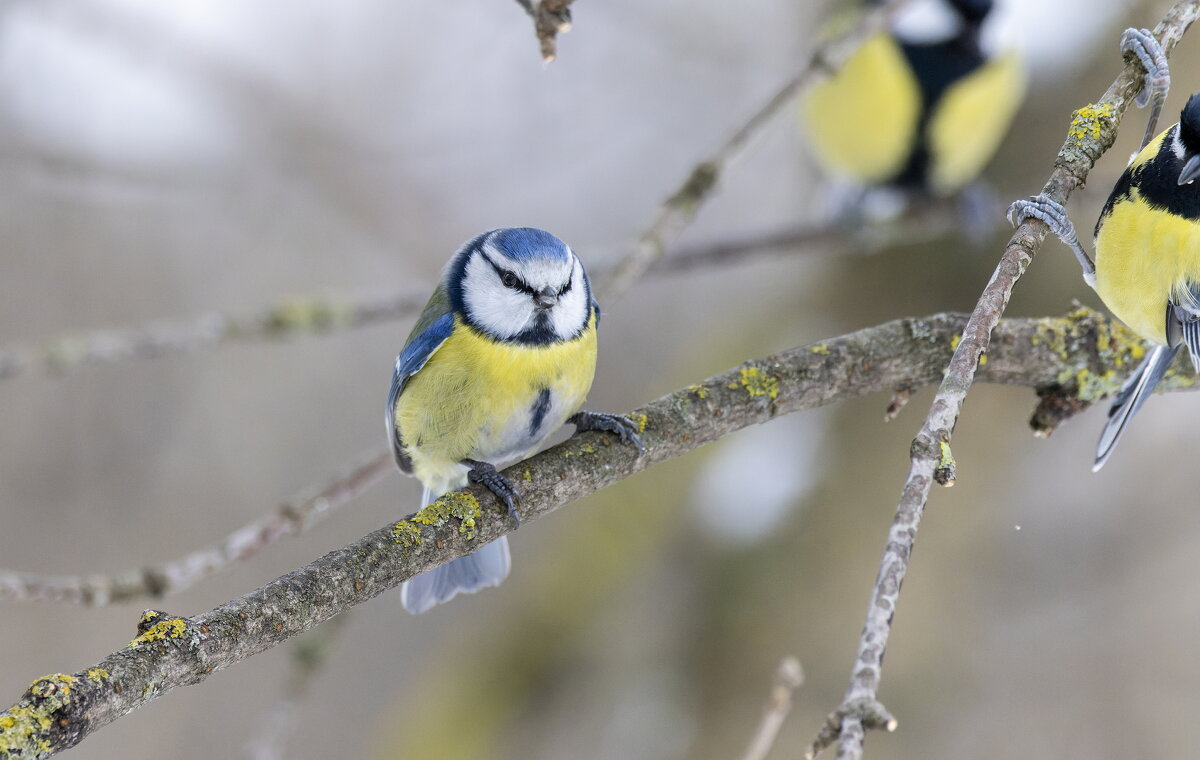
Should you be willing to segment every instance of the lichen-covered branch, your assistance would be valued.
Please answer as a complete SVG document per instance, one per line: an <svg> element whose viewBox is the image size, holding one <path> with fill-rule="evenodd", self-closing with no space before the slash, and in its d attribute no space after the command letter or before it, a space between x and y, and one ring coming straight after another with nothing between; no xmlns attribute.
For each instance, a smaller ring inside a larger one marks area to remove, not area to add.
<svg viewBox="0 0 1200 760"><path fill-rule="evenodd" d="M884 655L900 591L932 484L953 485L957 468L950 449L951 436L970 386L1015 285L1039 249L1048 229L1041 221L1033 220L1022 223L1010 240L995 271L973 311L926 418L911 446L911 463L871 595L848 690L828 721L836 730L822 732L810 749L810 757L838 739L838 760L861 759L865 729L883 727L892 730L895 724L877 698ZM1099 157L1113 145L1121 118L1142 86L1143 68L1129 57L1123 70L1097 103L1078 110L1042 192L1061 203L1083 182ZM1168 54L1200 14L1200 0L1186 0L1175 4L1154 31Z"/></svg>
<svg viewBox="0 0 1200 760"><path fill-rule="evenodd" d="M570 6L574 0L517 0L534 21L534 26L544 63L551 63L557 55L556 44L558 34L570 31L571 19Z"/></svg>
<svg viewBox="0 0 1200 760"><path fill-rule="evenodd" d="M368 457L362 457L315 492L301 494L272 512L231 533L219 543L199 549L173 561L119 572L110 575L58 576L0 569L0 600L65 602L89 606L99 606L139 599L155 599L180 592L237 562L245 560L285 536L298 534L320 521L393 471L396 467L389 452L374 452Z"/></svg>
<svg viewBox="0 0 1200 760"><path fill-rule="evenodd" d="M407 578L458 557L512 530L512 524L490 493L477 487L450 493L413 516L380 529L242 597L195 616L180 617L153 610L146 614L132 643L74 674L56 674L38 679L14 706L0 714L0 760L43 758L73 746L94 731L176 687L200 683L212 673L272 647L394 587ZM633 412L647 448L642 456L604 433L585 432L504 471L521 495L521 522L529 522L610 484L742 428L788 413L871 392L934 383L961 334L963 315L945 314L922 319L904 319L750 362L677 391ZM1132 366L1138 345L1126 332L1092 312L1081 310L1063 319L1011 320L1003 324L980 373L982 380L1044 387L1061 384L1067 378L1097 374L1115 387L1120 369ZM1179 376L1168 380L1168 388L1186 384Z"/></svg>
<svg viewBox="0 0 1200 760"><path fill-rule="evenodd" d="M598 278L597 290L606 302L619 297L663 256L668 246L694 218L700 208L711 196L721 176L730 164L743 153L749 143L775 115L809 87L835 72L845 64L863 41L882 28L889 15L907 0L887 0L865 13L851 29L820 44L811 54L801 69L767 101L709 157L696 165L681 185L661 206L650 226L644 231L635 247L604 278Z"/></svg>
<svg viewBox="0 0 1200 760"><path fill-rule="evenodd" d="M61 602L95 606L138 600L149 602L184 590L271 545L277 539L306 530L394 471L391 454L382 450L361 458L315 491L304 492L271 513L239 529L215 545L199 549L175 560L107 575L63 576L0 569L0 600ZM1124 326L1082 306L1063 318L1035 320L1008 320L1001 324L994 340L1005 345L1003 354L989 356L981 379L1035 388L1041 399L1030 422L1036 434L1047 435L1066 418L1116 391L1127 371L1137 364L1143 350L1139 339ZM809 360L826 367L826 374L812 380L830 383L821 404L867 392L838 379L863 372L862 364L888 368L871 389L892 389L902 396L914 388L934 382L959 339L958 325L965 321L964 315L944 314L922 319L903 320L864 330L809 347ZM1161 383L1164 391L1191 387L1193 377L1180 358L1181 371L1173 369ZM829 346L841 346L840 359L828 357Z"/></svg>

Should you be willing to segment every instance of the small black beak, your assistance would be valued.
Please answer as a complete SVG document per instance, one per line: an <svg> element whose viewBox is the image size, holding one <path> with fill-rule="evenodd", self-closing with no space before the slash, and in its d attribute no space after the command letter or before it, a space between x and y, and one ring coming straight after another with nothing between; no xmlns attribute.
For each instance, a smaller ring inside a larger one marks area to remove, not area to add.
<svg viewBox="0 0 1200 760"><path fill-rule="evenodd" d="M557 302L557 293L551 288L547 287L532 296L536 306L539 310L547 310L554 306Z"/></svg>
<svg viewBox="0 0 1200 760"><path fill-rule="evenodd" d="M1183 167L1178 178L1178 184L1183 185L1190 184L1198 178L1200 178L1200 155L1192 155L1186 162Z"/></svg>

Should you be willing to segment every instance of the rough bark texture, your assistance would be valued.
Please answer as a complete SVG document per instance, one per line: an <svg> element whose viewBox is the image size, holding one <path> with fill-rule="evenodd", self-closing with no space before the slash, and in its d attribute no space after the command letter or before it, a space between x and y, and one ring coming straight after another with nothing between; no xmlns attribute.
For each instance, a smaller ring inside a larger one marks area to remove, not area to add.
<svg viewBox="0 0 1200 760"><path fill-rule="evenodd" d="M412 517L384 527L238 599L189 618L156 611L146 612L134 641L92 666L70 675L57 674L38 679L15 706L0 714L0 759L44 758L78 743L88 734L176 687L198 683L211 674L295 636L429 568L465 554L513 528L491 494L476 487L449 494ZM964 315L943 314L921 319L903 319L747 363L659 399L630 415L642 426L646 452L640 458L632 448L603 433L586 432L504 471L521 495L521 521L531 521L632 474L745 427L780 415L876 391L916 387L936 382L961 335ZM1103 383L1077 385L1084 395L1115 389L1141 346L1130 333L1097 314L1081 308L1064 319L1007 320L999 328L979 377L987 381L1068 390L1064 378L1103 377ZM1166 387L1186 387L1194 379L1189 375L1171 373Z"/></svg>

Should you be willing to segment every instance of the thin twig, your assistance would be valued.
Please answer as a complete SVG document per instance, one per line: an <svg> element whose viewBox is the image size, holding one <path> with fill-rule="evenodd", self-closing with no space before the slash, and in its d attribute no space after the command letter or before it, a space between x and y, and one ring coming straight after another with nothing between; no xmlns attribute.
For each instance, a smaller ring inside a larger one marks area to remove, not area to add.
<svg viewBox="0 0 1200 760"><path fill-rule="evenodd" d="M599 282L597 290L606 302L616 300L662 257L667 247L694 218L700 208L711 196L720 177L732 162L742 154L749 143L772 118L806 89L839 69L867 37L883 28L888 16L907 0L888 0L866 13L850 30L819 45L798 72L769 99L723 144L708 158L695 166L681 185L660 208L652 223L642 234L635 248L621 260L610 274Z"/></svg>
<svg viewBox="0 0 1200 760"><path fill-rule="evenodd" d="M58 375L103 365L178 355L225 343L283 341L410 319L422 309L428 296L405 293L347 298L303 297L286 299L247 317L212 313L185 320L166 321L139 327L105 330L53 339L40 346L0 348L0 381L32 374ZM647 275L662 276L704 268L743 264L792 252L809 256L862 255L901 245L943 238L957 229L953 208L945 204L919 208L902 218L882 226L853 230L827 225L803 225L675 248L672 254L657 261ZM609 269L597 267L597 276L602 278Z"/></svg>
<svg viewBox="0 0 1200 760"><path fill-rule="evenodd" d="M314 493L308 492L286 503L273 512L231 533L222 542L199 549L171 562L127 570L110 575L56 576L0 570L0 600L65 602L88 606L99 606L139 599L155 599L180 592L237 562L245 560L285 536L301 533L347 503L396 469L390 454L373 452L369 457L361 457Z"/></svg>
<svg viewBox="0 0 1200 760"><path fill-rule="evenodd" d="M384 477L395 468L389 453L382 451L360 459L312 495L302 495L277 510L236 531L219 544L195 551L175 561L110 575L60 576L0 570L0 600L65 602L93 606L136 600L149 601L181 591L270 545L280 537L300 533ZM1035 431L1043 434L1042 407L1050 396L1077 412L1115 391L1134 364L1142 341L1121 324L1082 306L1066 317L1035 320L1005 320L998 327L987 363L979 373L983 381L1033 387L1042 398L1034 417ZM939 381L966 319L962 314L937 314L929 317L897 320L783 354L778 358L793 362L810 388L811 399L801 409L853 397L872 390L910 390ZM1195 377L1189 373L1172 371L1159 386L1164 390L1189 389ZM753 372L740 379L748 390L771 392L775 387L767 377L760 387ZM1082 388L1076 379L1089 378ZM709 393L697 385L694 393Z"/></svg>
<svg viewBox="0 0 1200 760"><path fill-rule="evenodd" d="M534 26L544 63L550 63L556 58L557 52L556 47L557 35L571 31L571 13L569 7L574 0L516 0L534 21Z"/></svg>
<svg viewBox="0 0 1200 760"><path fill-rule="evenodd" d="M771 693L758 728L741 760L764 760L774 744L782 724L791 710L793 693L802 685L804 678L800 662L794 657L788 656L781 661L777 669Z"/></svg>
<svg viewBox="0 0 1200 760"><path fill-rule="evenodd" d="M1010 240L995 271L973 311L928 414L911 447L911 463L871 595L848 690L827 723L837 730L822 732L809 751L810 758L837 739L839 760L858 760L862 755L865 729L896 726L877 698L882 666L897 602L932 483L952 484L956 473L949 443L967 393L1013 289L1041 245L1048 228L1041 222L1033 219L1020 225ZM1097 159L1113 144L1121 117L1141 87L1141 65L1128 60L1123 70L1098 103L1076 113L1071 130L1056 159L1055 167L1042 192L1063 204L1073 189L1082 184ZM1200 0L1187 0L1176 4L1154 31L1168 53L1200 14Z"/></svg>

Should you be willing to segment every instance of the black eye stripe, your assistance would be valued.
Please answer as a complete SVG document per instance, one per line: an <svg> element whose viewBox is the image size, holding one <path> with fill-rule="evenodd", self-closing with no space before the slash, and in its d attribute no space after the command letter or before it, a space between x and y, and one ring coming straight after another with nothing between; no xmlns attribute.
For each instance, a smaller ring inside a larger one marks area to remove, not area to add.
<svg viewBox="0 0 1200 760"><path fill-rule="evenodd" d="M480 255L493 269L503 284L506 276L511 276L516 281L511 285L505 285L532 295L536 292L529 286L517 275L509 270L504 269L498 265L485 253L480 251Z"/></svg>
<svg viewBox="0 0 1200 760"><path fill-rule="evenodd" d="M560 297L564 295L571 290L573 283L573 271L572 274L565 285L561 288L559 290L557 294Z"/></svg>

